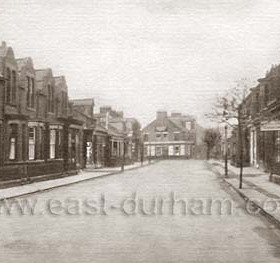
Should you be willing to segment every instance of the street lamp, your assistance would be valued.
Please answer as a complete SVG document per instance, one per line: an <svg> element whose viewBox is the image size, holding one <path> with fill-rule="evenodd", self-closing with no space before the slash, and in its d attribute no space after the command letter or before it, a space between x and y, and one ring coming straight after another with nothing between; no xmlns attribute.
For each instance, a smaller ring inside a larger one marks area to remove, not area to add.
<svg viewBox="0 0 280 263"><path fill-rule="evenodd" d="M227 178L228 174L228 147L227 136L228 128L226 123L225 125L225 175Z"/></svg>
<svg viewBox="0 0 280 263"><path fill-rule="evenodd" d="M149 165L151 162L151 142L149 140Z"/></svg>
<svg viewBox="0 0 280 263"><path fill-rule="evenodd" d="M124 138L123 145L123 151L122 162L121 171L124 171L125 162L125 158L126 150L125 152L126 146L126 142Z"/></svg>
<svg viewBox="0 0 280 263"><path fill-rule="evenodd" d="M141 166L143 166L144 158L144 144L145 143L141 142L140 156Z"/></svg>
<svg viewBox="0 0 280 263"><path fill-rule="evenodd" d="M228 105L224 104L224 109L223 113L225 125L225 141L224 145L225 149L225 153L223 154L225 154L224 158L225 164L225 177L229 176L228 175L228 140L227 142L228 138L227 139L228 135L228 128L227 124L228 118L227 106Z"/></svg>

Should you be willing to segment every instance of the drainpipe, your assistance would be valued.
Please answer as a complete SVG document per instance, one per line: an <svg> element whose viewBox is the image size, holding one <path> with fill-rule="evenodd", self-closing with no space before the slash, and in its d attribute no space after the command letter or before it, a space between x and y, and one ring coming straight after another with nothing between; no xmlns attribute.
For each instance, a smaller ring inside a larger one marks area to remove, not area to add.
<svg viewBox="0 0 280 263"><path fill-rule="evenodd" d="M126 152L125 147L126 149L126 142L124 138L123 145L122 159L122 163L121 170L124 171L125 161L125 156Z"/></svg>

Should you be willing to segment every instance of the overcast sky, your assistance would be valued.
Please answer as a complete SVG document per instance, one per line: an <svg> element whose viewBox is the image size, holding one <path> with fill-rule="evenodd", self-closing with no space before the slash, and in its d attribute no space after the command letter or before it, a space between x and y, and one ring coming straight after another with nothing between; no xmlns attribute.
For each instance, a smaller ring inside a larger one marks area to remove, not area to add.
<svg viewBox="0 0 280 263"><path fill-rule="evenodd" d="M157 110L178 111L197 115L200 119L209 108L217 93L221 93L233 86L235 82L242 78L247 78L253 82L264 75L271 65L280 63L280 0L120 0L50 0L46 1L34 0L0 0L0 38L13 47L17 58L29 56L33 58L35 68L51 67L55 75L65 75L68 83L70 97L75 98L93 97L98 105L111 105L118 110L125 110L125 115L136 117L144 124L153 119Z"/></svg>

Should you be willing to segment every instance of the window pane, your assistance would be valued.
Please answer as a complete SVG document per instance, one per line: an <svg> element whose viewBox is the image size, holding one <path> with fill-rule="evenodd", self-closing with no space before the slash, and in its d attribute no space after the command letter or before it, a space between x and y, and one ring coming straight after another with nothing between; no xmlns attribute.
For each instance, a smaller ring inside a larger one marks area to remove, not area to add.
<svg viewBox="0 0 280 263"><path fill-rule="evenodd" d="M35 134L36 128L34 127L29 127L29 160L34 160L35 158Z"/></svg>
<svg viewBox="0 0 280 263"><path fill-rule="evenodd" d="M17 124L11 124L10 127L9 145L9 159L11 160L15 160L16 158L17 146L16 148L17 140L17 135L18 133L17 128Z"/></svg>
<svg viewBox="0 0 280 263"><path fill-rule="evenodd" d="M180 155L180 146L174 146L174 149L175 155Z"/></svg>
<svg viewBox="0 0 280 263"><path fill-rule="evenodd" d="M189 121L187 121L185 125L185 126L187 130L191 130L191 122Z"/></svg>
<svg viewBox="0 0 280 263"><path fill-rule="evenodd" d="M11 138L10 141L10 152L9 159L11 160L15 160L16 152L16 140L15 138Z"/></svg>
<svg viewBox="0 0 280 263"><path fill-rule="evenodd" d="M50 130L50 159L54 159L55 157L55 151L56 135L56 130Z"/></svg>

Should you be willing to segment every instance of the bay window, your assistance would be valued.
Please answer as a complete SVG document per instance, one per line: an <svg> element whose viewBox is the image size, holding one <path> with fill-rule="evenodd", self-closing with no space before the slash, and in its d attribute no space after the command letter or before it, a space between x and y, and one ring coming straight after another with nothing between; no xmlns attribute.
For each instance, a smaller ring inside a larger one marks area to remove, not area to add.
<svg viewBox="0 0 280 263"><path fill-rule="evenodd" d="M190 131L192 128L192 122L190 121L186 121L185 126L186 130Z"/></svg>

